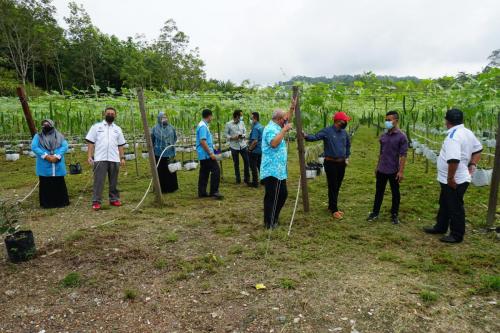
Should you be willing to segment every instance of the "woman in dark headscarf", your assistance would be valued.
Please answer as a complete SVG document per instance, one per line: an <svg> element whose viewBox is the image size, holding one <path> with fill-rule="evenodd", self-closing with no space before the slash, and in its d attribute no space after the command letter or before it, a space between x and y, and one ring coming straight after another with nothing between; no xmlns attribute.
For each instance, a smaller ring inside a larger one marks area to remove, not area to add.
<svg viewBox="0 0 500 333"><path fill-rule="evenodd" d="M158 116L158 123L152 130L151 134L154 151L159 177L161 188L163 193L175 192L178 188L177 173L171 173L168 168L168 164L175 158L175 145L177 141L177 137L175 129L169 122L167 116L161 111Z"/></svg>
<svg viewBox="0 0 500 333"><path fill-rule="evenodd" d="M36 173L39 178L39 194L40 206L44 208L54 208L63 207L69 205L69 199L64 177L66 174L66 169L64 155L68 149L68 144L63 135L54 128L54 123L50 118L42 121L42 131L34 136L32 142L32 150L36 155Z"/></svg>

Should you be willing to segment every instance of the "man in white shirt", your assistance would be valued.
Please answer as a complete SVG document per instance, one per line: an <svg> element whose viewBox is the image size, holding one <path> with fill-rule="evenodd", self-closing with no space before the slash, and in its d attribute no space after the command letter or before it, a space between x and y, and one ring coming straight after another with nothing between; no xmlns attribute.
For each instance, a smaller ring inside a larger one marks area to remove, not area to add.
<svg viewBox="0 0 500 333"><path fill-rule="evenodd" d="M93 125L86 136L86 140L88 144L88 163L93 166L94 176L92 207L95 211L101 209L102 196L106 175L108 176L109 184L109 199L110 205L118 207L121 205L117 184L120 165L125 166L124 146L126 142L121 128L114 123L116 116L116 110L111 107L107 107L104 112L105 120Z"/></svg>
<svg viewBox="0 0 500 333"><path fill-rule="evenodd" d="M428 227L424 228L425 232L431 234L445 234L450 229L449 235L443 237L439 240L446 243L462 243L465 232L465 224L464 195L471 181L471 176L475 172L477 164L481 157L482 145L472 132L463 126L463 112L457 109L451 109L447 111L445 118L448 130L447 135L443 143L437 162L438 174L437 178L441 186L441 190L439 202L440 206L436 223L433 227Z"/></svg>
<svg viewBox="0 0 500 333"><path fill-rule="evenodd" d="M243 121L241 121L242 111L240 110L235 110L233 114L233 120L229 121L225 126L224 135L225 133L226 138L229 143L233 161L235 173L236 183L240 185L241 181L239 162L239 154L242 157L244 165L244 181L246 184L250 184L250 178L249 159L247 145L245 138L246 136L246 129Z"/></svg>

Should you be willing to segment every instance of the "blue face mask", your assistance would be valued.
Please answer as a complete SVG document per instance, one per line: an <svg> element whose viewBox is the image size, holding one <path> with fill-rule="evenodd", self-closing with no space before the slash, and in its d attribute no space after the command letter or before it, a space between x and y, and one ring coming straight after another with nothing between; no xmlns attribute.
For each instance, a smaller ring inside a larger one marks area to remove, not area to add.
<svg viewBox="0 0 500 333"><path fill-rule="evenodd" d="M385 121L385 128L389 130L393 128L394 126L392 122L393 121Z"/></svg>

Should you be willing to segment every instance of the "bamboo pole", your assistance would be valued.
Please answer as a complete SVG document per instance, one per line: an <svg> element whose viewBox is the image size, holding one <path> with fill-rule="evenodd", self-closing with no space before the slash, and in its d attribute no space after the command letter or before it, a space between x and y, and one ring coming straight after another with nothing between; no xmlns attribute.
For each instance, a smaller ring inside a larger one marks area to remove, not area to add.
<svg viewBox="0 0 500 333"><path fill-rule="evenodd" d="M146 141L148 147L149 159L150 167L153 180L153 184L156 200L156 201L160 206L163 203L161 190L158 173L156 166L155 158L153 148L152 141L147 121L147 117L145 108L143 88L138 88L138 98L140 111L143 124L144 133Z"/></svg>
<svg viewBox="0 0 500 333"><path fill-rule="evenodd" d="M490 186L490 191L488 208L487 219L487 224L488 228L492 228L495 220L496 209L498 202L498 196L500 181L500 111L498 114L498 124L496 138L496 146L495 151L494 164L492 176L492 180Z"/></svg>
<svg viewBox="0 0 500 333"><path fill-rule="evenodd" d="M26 93L24 87L18 87L16 90L20 101L22 106L23 112L25 117L32 137L37 133L36 127L27 101Z"/></svg>
<svg viewBox="0 0 500 333"><path fill-rule="evenodd" d="M304 138L302 134L303 132L302 121L301 116L299 94L299 89L296 85L293 88L293 98L296 102L295 112L297 132L297 139L299 160L301 177L300 179L302 195L304 212L309 212L310 209L309 204L309 199L307 183L306 172L305 155Z"/></svg>

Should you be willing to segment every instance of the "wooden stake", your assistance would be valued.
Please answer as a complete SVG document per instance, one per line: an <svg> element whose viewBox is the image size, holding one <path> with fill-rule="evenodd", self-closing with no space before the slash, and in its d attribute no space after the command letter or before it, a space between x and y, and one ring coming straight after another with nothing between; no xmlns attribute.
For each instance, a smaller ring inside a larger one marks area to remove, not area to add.
<svg viewBox="0 0 500 333"><path fill-rule="evenodd" d="M137 88L139 105L142 120L143 124L144 133L148 149L150 167L153 180L153 184L156 200L159 205L163 205L161 189L158 173L156 166L155 157L150 133L146 114L143 89L141 88Z"/></svg>
<svg viewBox="0 0 500 333"><path fill-rule="evenodd" d="M24 114L25 117L32 137L37 133L36 127L28 104L24 87L19 87L16 89L18 97L21 103Z"/></svg>
<svg viewBox="0 0 500 333"><path fill-rule="evenodd" d="M298 86L293 86L293 98L297 101L296 104L295 110L297 137L298 150L300 169L301 179L300 177L302 195L304 212L309 212L309 200L307 183L305 157L304 138L302 135L303 129L300 109L299 90Z"/></svg>
<svg viewBox="0 0 500 333"><path fill-rule="evenodd" d="M494 161L494 165L492 174L492 178L490 186L490 191L488 208L487 219L487 227L492 228L495 220L496 209L498 201L498 196L500 181L500 111L498 114L498 124L496 138L496 144Z"/></svg>

